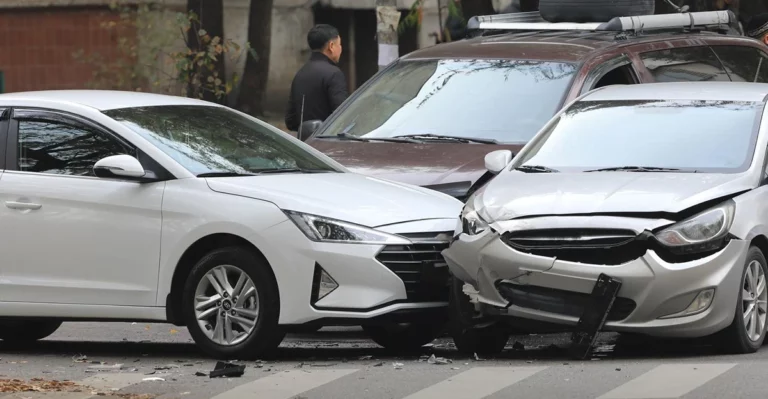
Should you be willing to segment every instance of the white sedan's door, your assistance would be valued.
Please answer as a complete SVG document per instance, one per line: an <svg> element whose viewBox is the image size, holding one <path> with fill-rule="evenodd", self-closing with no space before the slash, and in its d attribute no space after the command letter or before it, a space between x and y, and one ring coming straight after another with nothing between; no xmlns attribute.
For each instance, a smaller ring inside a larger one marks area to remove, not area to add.
<svg viewBox="0 0 768 399"><path fill-rule="evenodd" d="M92 165L103 157L125 153L134 155L135 149L118 138L85 121L52 112L30 111L15 111L10 127L7 169L0 179L0 252L2 259L0 266L0 301L46 303L155 306L160 252L161 222L161 206L165 182L141 183L114 179L101 179L93 176Z"/></svg>

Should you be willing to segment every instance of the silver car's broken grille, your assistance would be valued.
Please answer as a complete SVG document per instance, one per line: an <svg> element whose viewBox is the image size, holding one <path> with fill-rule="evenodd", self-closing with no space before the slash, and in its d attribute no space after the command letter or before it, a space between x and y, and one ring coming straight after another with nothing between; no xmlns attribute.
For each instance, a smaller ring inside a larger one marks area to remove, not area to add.
<svg viewBox="0 0 768 399"><path fill-rule="evenodd" d="M408 245L391 245L385 246L376 258L381 263L397 275L404 283L408 300L416 302L435 301L447 301L449 275L447 266L441 252L448 247L450 238L452 233L418 233L416 234L400 234L412 240L414 244Z"/></svg>
<svg viewBox="0 0 768 399"><path fill-rule="evenodd" d="M618 265L637 259L647 251L647 242L631 230L611 229L541 229L509 232L502 235L502 240L509 246L519 251L536 255L556 258L561 260L600 265Z"/></svg>

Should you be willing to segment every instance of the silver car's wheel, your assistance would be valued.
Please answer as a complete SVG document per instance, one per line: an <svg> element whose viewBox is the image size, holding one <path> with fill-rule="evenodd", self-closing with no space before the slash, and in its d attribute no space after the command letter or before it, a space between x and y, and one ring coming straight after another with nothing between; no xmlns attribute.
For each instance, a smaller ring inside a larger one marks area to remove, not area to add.
<svg viewBox="0 0 768 399"><path fill-rule="evenodd" d="M756 342L760 340L766 325L766 318L768 307L768 291L766 288L766 276L764 272L763 267L758 260L753 260L747 265L747 269L744 274L742 284L742 298L743 319L744 327L750 340Z"/></svg>
<svg viewBox="0 0 768 399"><path fill-rule="evenodd" d="M756 245L749 248L743 268L738 292L733 321L726 329L714 337L721 344L731 353L753 353L761 347L766 336L768 288L766 284L766 275L768 275L768 264L762 251Z"/></svg>
<svg viewBox="0 0 768 399"><path fill-rule="evenodd" d="M249 276L240 268L230 265L220 265L209 270L199 282L195 292L195 313L199 326L209 339L218 344L224 346L236 345L248 338L253 331L257 323L259 315L259 303L257 290Z"/></svg>

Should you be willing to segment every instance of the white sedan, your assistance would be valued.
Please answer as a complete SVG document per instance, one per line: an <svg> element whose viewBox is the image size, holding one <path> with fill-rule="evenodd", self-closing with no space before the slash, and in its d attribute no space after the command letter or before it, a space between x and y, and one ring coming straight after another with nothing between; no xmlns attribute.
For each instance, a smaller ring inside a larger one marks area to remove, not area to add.
<svg viewBox="0 0 768 399"><path fill-rule="evenodd" d="M343 324L362 325L380 345L400 348L420 346L434 338L445 312L448 269L439 253L449 241L462 205L454 198L429 190L349 173L340 165L297 140L249 116L218 105L185 98L125 92L57 91L0 95L0 202L0 254L0 340L13 341L41 339L53 333L64 320L132 320L163 321L187 326L199 346L210 355L223 358L257 356L277 347L289 327Z"/></svg>

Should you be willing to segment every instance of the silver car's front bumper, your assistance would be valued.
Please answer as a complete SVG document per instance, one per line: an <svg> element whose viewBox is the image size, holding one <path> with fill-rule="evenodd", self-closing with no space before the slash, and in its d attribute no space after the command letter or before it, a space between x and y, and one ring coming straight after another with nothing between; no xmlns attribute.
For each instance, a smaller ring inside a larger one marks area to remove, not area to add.
<svg viewBox="0 0 768 399"><path fill-rule="evenodd" d="M624 318L607 322L604 328L611 331L635 332L657 336L680 337L697 337L709 335L726 327L732 322L736 309L742 274L749 243L741 240L731 240L724 249L711 256L684 263L668 263L650 249L641 257L616 266L595 265L564 261L517 251L503 242L497 233L488 231L476 236L462 235L443 253L453 275L474 286L478 293L478 301L490 306L500 314L565 325L576 325L579 316L544 311L511 303L500 292L496 284L502 282L508 287L535 287L572 294L589 294L601 272L623 281L618 297L634 301L635 307ZM714 300L704 312L689 316L666 318L687 308L700 291L715 288Z"/></svg>

